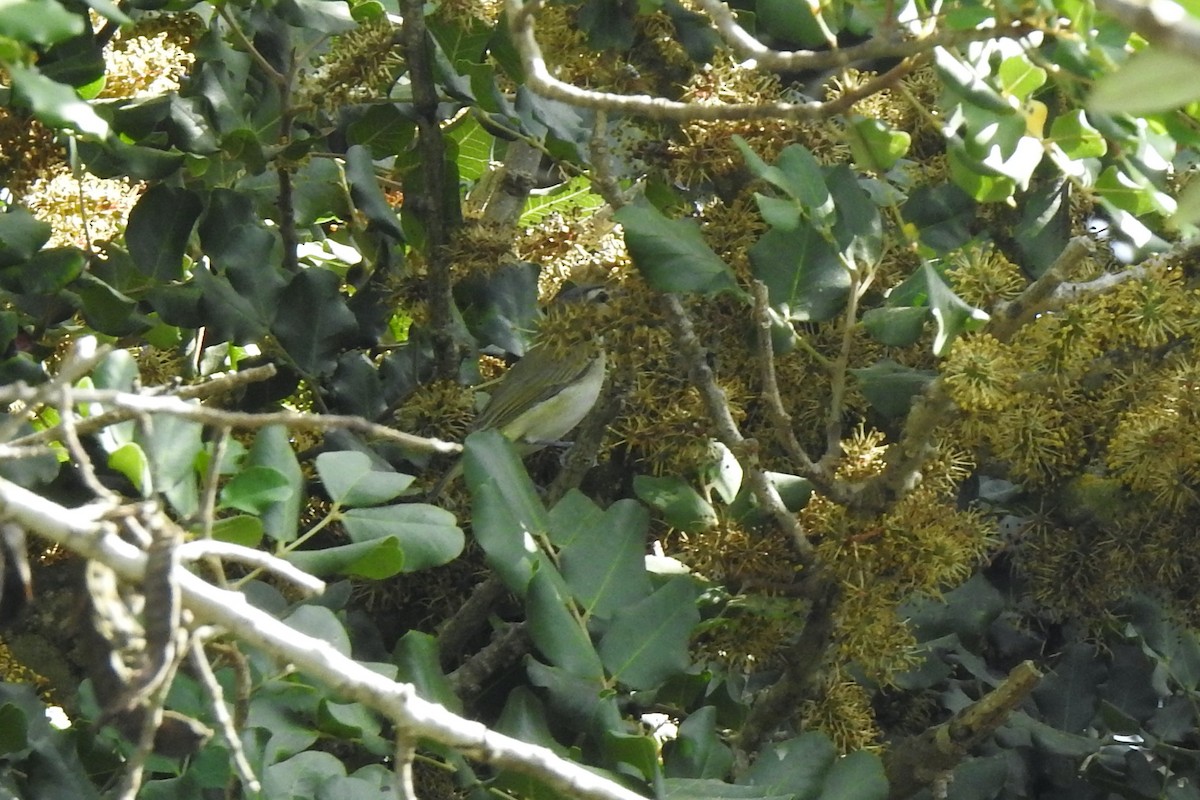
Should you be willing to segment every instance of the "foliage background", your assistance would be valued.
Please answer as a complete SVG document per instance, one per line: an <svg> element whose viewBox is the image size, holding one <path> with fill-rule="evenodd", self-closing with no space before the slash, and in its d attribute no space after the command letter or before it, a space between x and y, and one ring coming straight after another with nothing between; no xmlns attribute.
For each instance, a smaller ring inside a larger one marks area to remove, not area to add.
<svg viewBox="0 0 1200 800"><path fill-rule="evenodd" d="M261 548L331 583L316 601L258 570L228 565L207 575L297 629L461 714L593 768L634 792L676 797L1191 797L1196 796L1197 562L1192 545L1200 470L1195 246L1197 113L1190 8L1177 21L1128 4L1076 2L924 4L751 2L735 4L737 23L778 53L736 44L727 7L709 2L507 4L301 0L225 3L10 0L0 6L0 178L0 382L9 388L3 478L68 508L151 499L183 536ZM147 757L114 731L110 620L125 608L148 643L155 614L137 607L152 582L103 597L77 557L31 538L36 596L22 612L21 550L6 532L4 655L12 685L3 686L0 790L13 797L90 797L113 789L145 757L140 796L374 797L413 764L420 796L554 796L562 791L522 771L471 761L444 739L406 743L405 726L232 636L206 643L238 735ZM396 433L459 441L470 431L480 389L530 346L584 347L602 332L610 385L566 456L551 448L523 464L496 434L467 438L465 481L426 501L452 452ZM218 725L194 667L163 697L174 718ZM618 285L608 307L539 312L566 281ZM113 349L74 376L69 348L92 337ZM195 409L139 405L133 393L160 385ZM43 721L42 701L63 707L74 724L64 733ZM151 645L126 642L122 657L136 673ZM240 748L263 786L257 790L230 758Z"/></svg>

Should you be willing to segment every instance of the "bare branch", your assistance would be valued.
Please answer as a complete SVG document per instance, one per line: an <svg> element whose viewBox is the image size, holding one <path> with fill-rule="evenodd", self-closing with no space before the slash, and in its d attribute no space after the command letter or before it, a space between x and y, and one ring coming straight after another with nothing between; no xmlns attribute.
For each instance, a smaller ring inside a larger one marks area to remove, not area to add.
<svg viewBox="0 0 1200 800"><path fill-rule="evenodd" d="M394 442L410 450L429 453L454 454L461 452L461 445L401 432L356 416L304 414L288 411L259 414L220 410L189 402L177 396L154 396L111 390L74 390L74 400L120 406L126 413L125 418L145 414L167 414L190 419L213 426L246 429L256 429L276 425L294 429L315 430L343 429ZM40 399L38 390L22 385L15 385L0 390L0 402L16 400L28 401ZM28 444L34 435L17 440L13 444Z"/></svg>
<svg viewBox="0 0 1200 800"><path fill-rule="evenodd" d="M796 518L785 506L775 487L757 463L757 443L741 434L730 411L724 392L717 383L706 358L706 352L695 333L691 320L678 297L669 293L665 298L668 318L676 342L689 370L692 382L700 392L716 430L716 436L735 456L742 465L755 497L761 506L791 538L803 563L811 564L815 555L815 550Z"/></svg>
<svg viewBox="0 0 1200 800"><path fill-rule="evenodd" d="M184 562L213 557L248 564L264 571L270 572L291 583L308 595L321 595L325 589L325 582L305 572L289 562L262 551L212 539L198 539L179 545L179 559Z"/></svg>

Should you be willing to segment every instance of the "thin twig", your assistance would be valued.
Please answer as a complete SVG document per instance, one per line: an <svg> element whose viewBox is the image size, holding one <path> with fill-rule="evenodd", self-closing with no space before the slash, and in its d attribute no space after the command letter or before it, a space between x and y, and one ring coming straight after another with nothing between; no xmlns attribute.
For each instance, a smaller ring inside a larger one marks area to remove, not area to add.
<svg viewBox="0 0 1200 800"><path fill-rule="evenodd" d="M276 368L271 364L238 372L216 376L203 383L182 387L173 391L171 395L184 399L198 399L220 394L257 382L270 379L276 374ZM125 409L113 409L75 423L76 433L82 436L135 417L142 412ZM16 447L61 440L61 426L56 425L8 442L8 446ZM0 391L0 403L5 400L6 395ZM0 441L5 438L0 430ZM31 405L37 401L25 400Z"/></svg>
<svg viewBox="0 0 1200 800"><path fill-rule="evenodd" d="M321 595L325 589L325 582L305 572L289 562L262 551L212 539L197 539L178 546L180 561L192 561L212 557L248 564L264 571L270 572L289 582L309 595Z"/></svg>
<svg viewBox="0 0 1200 800"><path fill-rule="evenodd" d="M691 320L678 297L667 293L665 300L667 315L678 348L688 368L693 383L699 391L716 429L716 436L735 456L741 464L754 495L760 505L790 537L803 564L811 564L816 552L795 516L788 511L773 484L757 463L757 443L742 436L731 413L723 391L717 383L707 360L705 349L696 335Z"/></svg>
<svg viewBox="0 0 1200 800"><path fill-rule="evenodd" d="M192 638L189 649L190 659L196 676L208 695L213 715L229 749L231 758L242 784L249 793L255 793L261 790L261 786L247 758L238 733L238 728L226 707L223 691L204 652L201 633L197 632Z"/></svg>
<svg viewBox="0 0 1200 800"><path fill-rule="evenodd" d="M293 429L314 430L350 430L393 442L413 451L444 454L456 454L461 452L461 445L436 439L421 437L392 429L355 416L302 414L289 411L272 412L261 414L227 411L187 402L178 396L150 396L114 390L75 390L74 396L77 401L109 404L121 407L130 413L125 417L152 414L166 414L194 420L209 425L245 429L256 429L276 425ZM38 390L18 384L0 390L0 401L39 399L40 394ZM23 444L33 437L23 437L19 442Z"/></svg>

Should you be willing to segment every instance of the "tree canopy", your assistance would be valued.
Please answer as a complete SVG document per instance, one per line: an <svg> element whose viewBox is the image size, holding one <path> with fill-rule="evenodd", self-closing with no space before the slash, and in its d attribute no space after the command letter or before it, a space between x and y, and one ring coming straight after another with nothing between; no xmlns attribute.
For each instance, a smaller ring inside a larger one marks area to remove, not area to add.
<svg viewBox="0 0 1200 800"><path fill-rule="evenodd" d="M951 4L886 0L505 0L0 0L0 483L0 798L532 798L1200 798L1200 554L1193 540L1200 509L1200 105L1200 6L1190 0L984 0ZM606 384L571 441L527 452L475 420L498 379L533 348L558 355L603 348ZM565 286L609 286L606 304L551 304Z"/></svg>

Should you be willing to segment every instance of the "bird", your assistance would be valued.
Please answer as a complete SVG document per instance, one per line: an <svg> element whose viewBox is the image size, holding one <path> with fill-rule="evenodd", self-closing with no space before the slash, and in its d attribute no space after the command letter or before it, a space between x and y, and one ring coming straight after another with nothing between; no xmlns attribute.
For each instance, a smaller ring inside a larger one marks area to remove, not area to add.
<svg viewBox="0 0 1200 800"><path fill-rule="evenodd" d="M502 376L484 407L472 424L472 431L495 429L515 444L523 457L560 441L579 424L597 402L606 377L607 359L602 342L598 336L594 341L576 344L568 348L543 342L536 344ZM587 284L563 289L552 302L551 308L574 302L606 303L611 292L605 285ZM439 496L444 488L462 472L461 457L427 495L427 502Z"/></svg>

